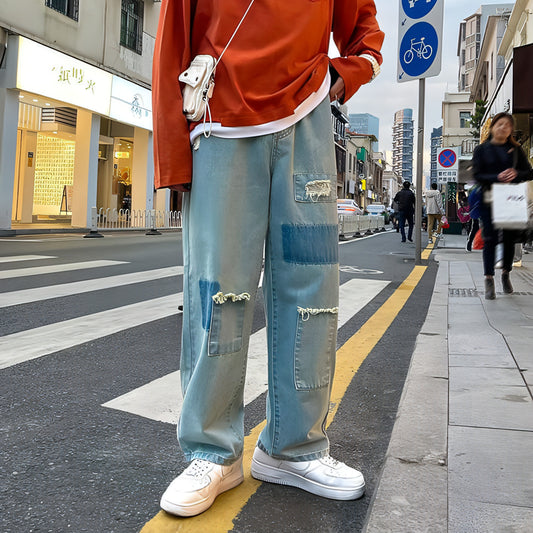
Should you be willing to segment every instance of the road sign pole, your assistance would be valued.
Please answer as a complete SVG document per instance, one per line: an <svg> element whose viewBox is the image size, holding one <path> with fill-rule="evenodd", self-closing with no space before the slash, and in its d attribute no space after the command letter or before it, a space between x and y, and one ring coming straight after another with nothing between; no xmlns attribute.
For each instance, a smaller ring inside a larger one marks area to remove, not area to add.
<svg viewBox="0 0 533 533"><path fill-rule="evenodd" d="M416 191L416 200L415 223L416 230L415 241L416 252L415 257L415 265L422 265L421 257L422 219L422 192L424 139L425 103L425 78L419 78L419 85L418 120L417 156ZM428 227L428 237L430 235Z"/></svg>

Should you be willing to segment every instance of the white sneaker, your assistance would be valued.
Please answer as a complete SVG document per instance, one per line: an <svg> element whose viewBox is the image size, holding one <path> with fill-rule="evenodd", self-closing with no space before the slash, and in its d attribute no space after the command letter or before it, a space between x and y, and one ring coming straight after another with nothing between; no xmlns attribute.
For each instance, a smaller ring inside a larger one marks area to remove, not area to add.
<svg viewBox="0 0 533 533"><path fill-rule="evenodd" d="M364 494L365 488L364 477L360 472L342 463L335 460L328 455L317 460L300 462L275 459L256 447L253 457L251 471L253 477L259 480L285 485L293 486L323 497L339 500L353 500L359 498Z"/></svg>
<svg viewBox="0 0 533 533"><path fill-rule="evenodd" d="M176 478L170 484L162 496L160 504L161 508L167 512L179 516L187 517L197 515L208 509L219 494L235 487L244 480L241 456L235 463L228 466L219 465L205 460L196 459Z"/></svg>

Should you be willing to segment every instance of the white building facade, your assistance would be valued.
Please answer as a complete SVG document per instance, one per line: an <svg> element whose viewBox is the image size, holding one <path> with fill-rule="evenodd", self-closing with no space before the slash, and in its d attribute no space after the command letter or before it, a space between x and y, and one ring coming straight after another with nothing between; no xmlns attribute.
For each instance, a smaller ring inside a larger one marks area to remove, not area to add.
<svg viewBox="0 0 533 533"><path fill-rule="evenodd" d="M20 224L29 224L45 220L62 219L73 227L86 228L91 225L91 208L169 209L170 191L155 192L152 147L151 68L160 4L154 1L128 0L109 2L102 0L1 0L0 22L0 231L8 231Z"/></svg>

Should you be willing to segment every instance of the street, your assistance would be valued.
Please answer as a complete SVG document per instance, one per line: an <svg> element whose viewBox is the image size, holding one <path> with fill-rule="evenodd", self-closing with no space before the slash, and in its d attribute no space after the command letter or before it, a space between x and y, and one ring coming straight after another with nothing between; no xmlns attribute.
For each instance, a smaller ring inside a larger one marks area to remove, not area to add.
<svg viewBox="0 0 533 533"><path fill-rule="evenodd" d="M200 517L206 526L195 525L197 519L179 520L159 512L159 495L186 464L177 444L175 426L180 409L179 359L181 327L182 273L181 234L176 232L155 236L133 233L109 233L102 239L83 239L81 235L22 236L0 240L0 376L2 390L0 492L2 496L1 531L5 533L48 532L86 532L230 531L256 533L279 531L360 532L364 526L366 513L381 471L415 341L426 316L437 269L431 258L411 287L396 311L394 298L403 282L414 272L414 243L401 244L397 232L390 231L339 243L340 289L337 378L347 383L337 401L333 397L329 434L332 456L363 471L368 489L362 499L350 502L326 500L289 487L261 484L236 503L232 529L216 517L217 506ZM245 399L245 436L264 421L266 335L261 295L259 291L253 326ZM379 329L381 317L393 314L374 344L357 346L357 334L367 327ZM345 360L360 364L346 379Z"/></svg>

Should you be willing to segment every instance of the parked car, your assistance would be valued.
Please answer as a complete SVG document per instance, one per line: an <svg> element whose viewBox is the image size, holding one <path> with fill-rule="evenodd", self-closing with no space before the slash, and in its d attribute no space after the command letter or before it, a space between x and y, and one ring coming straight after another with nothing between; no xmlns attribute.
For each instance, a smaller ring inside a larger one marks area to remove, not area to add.
<svg viewBox="0 0 533 533"><path fill-rule="evenodd" d="M337 199L337 208L338 214L347 215L362 215L363 211L353 199Z"/></svg>
<svg viewBox="0 0 533 533"><path fill-rule="evenodd" d="M385 224L389 224L389 213L385 205L381 204L371 204L366 207L366 212L370 215L383 215L385 218Z"/></svg>

